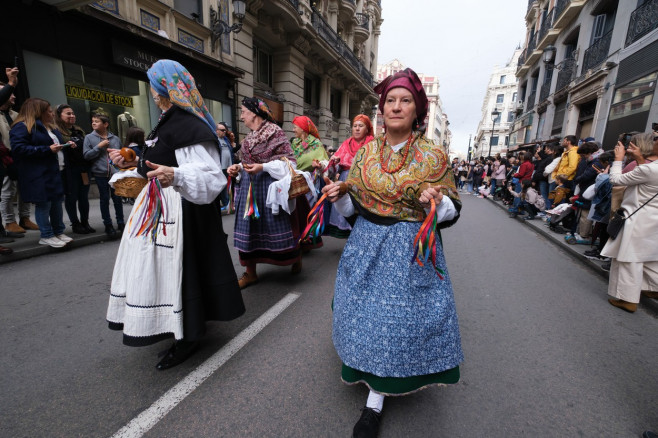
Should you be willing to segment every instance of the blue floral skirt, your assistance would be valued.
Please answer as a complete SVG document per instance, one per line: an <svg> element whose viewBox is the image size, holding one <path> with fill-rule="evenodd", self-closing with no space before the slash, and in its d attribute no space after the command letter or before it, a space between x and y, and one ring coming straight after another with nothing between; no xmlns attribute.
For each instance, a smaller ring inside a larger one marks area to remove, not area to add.
<svg viewBox="0 0 658 438"><path fill-rule="evenodd" d="M342 379L348 383L363 382L377 392L393 395L402 395L436 383L454 383L459 380L459 365L463 360L458 322L450 278L440 242L437 243L437 266L447 273L442 281L431 266L422 267L413 261L413 240L421 225L417 222L400 222L388 226L375 224L359 216L346 245L338 267L333 308L333 341L338 354L344 364Z"/></svg>

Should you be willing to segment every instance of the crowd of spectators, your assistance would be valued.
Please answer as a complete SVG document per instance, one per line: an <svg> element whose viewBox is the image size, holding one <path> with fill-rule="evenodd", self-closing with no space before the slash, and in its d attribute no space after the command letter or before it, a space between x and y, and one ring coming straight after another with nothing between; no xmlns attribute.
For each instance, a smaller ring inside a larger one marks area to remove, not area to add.
<svg viewBox="0 0 658 438"><path fill-rule="evenodd" d="M469 162L453 160L453 172L460 192L504 203L508 208L510 218L520 218L524 220L542 220L551 231L563 234L566 243L574 245L589 245L589 249L583 252L586 258L602 262L601 268L610 272L611 284L609 292L611 305L634 312L641 293L652 298L658 298L658 269L652 268L658 258L634 249L632 256L625 252L633 242L630 232L642 225L636 220L631 221L634 212L655 222L658 209L658 197L654 197L658 183L658 165L650 165L658 156L658 124L653 124L653 132L641 133L634 132L621 134L614 150L605 151L600 143L593 138L579 139L572 135L530 149L493 157L475 159ZM625 233L612 242L607 230L610 216L621 207L625 218ZM630 289L624 279L634 275L637 292L630 296L618 291ZM615 165L619 165L620 175L614 175ZM618 241L626 239L620 250Z"/></svg>

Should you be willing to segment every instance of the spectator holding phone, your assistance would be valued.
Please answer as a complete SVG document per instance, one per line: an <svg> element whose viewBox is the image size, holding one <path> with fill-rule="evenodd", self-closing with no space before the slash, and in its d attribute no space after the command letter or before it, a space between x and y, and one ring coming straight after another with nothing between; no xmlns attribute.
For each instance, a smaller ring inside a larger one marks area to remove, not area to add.
<svg viewBox="0 0 658 438"><path fill-rule="evenodd" d="M109 182L110 177L118 170L112 164L107 151L108 148L115 149L121 149L121 143L120 139L109 131L109 118L101 114L94 114L92 117L92 127L94 131L86 136L84 142L84 158L91 162L91 171L96 181L99 193L101 214L105 228L105 233L112 239L117 237L117 231L114 229L109 208L110 197L113 202L117 224L119 231L123 231L124 227L124 220L122 199L114 193L114 189L110 187Z"/></svg>
<svg viewBox="0 0 658 438"><path fill-rule="evenodd" d="M10 132L12 147L12 156L17 167L20 194L24 201L35 203L35 216L41 235L40 244L60 249L73 239L64 234L64 229L62 204L64 192L60 171L64 168L63 146L71 146L71 142L64 144L61 134L55 127L54 112L49 102L38 98L29 98L23 104Z"/></svg>

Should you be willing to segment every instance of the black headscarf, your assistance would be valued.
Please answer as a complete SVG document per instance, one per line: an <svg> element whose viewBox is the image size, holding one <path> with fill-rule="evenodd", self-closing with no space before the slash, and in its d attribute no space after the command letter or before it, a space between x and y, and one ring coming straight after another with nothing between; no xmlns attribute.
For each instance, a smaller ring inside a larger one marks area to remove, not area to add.
<svg viewBox="0 0 658 438"><path fill-rule="evenodd" d="M250 111L258 116L271 122L274 122L273 114L267 105L264 101L255 97L245 97L242 102L242 105L246 107Z"/></svg>

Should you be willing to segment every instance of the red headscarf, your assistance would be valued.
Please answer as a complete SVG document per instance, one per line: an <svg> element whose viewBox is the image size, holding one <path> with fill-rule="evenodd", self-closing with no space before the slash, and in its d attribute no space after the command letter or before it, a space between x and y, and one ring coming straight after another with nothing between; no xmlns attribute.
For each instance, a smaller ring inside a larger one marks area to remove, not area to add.
<svg viewBox="0 0 658 438"><path fill-rule="evenodd" d="M422 83L415 72L409 67L404 70L396 73L386 78L375 87L374 91L380 95L379 106L379 110L383 113L384 104L387 95L391 89L399 87L405 88L412 93L415 102L417 121L422 126L428 110L428 100Z"/></svg>
<svg viewBox="0 0 658 438"><path fill-rule="evenodd" d="M360 120L366 126L368 130L365 138L358 142L353 137L347 138L333 156L340 158L340 165L342 169L348 169L351 167L353 159L359 149L365 144L373 140L374 139L373 135L374 133L372 124L368 116L360 114L353 119L353 124Z"/></svg>
<svg viewBox="0 0 658 438"><path fill-rule="evenodd" d="M305 116L296 116L291 122L308 134L312 135L318 139L320 139L319 133L316 127L313 122L309 117Z"/></svg>

